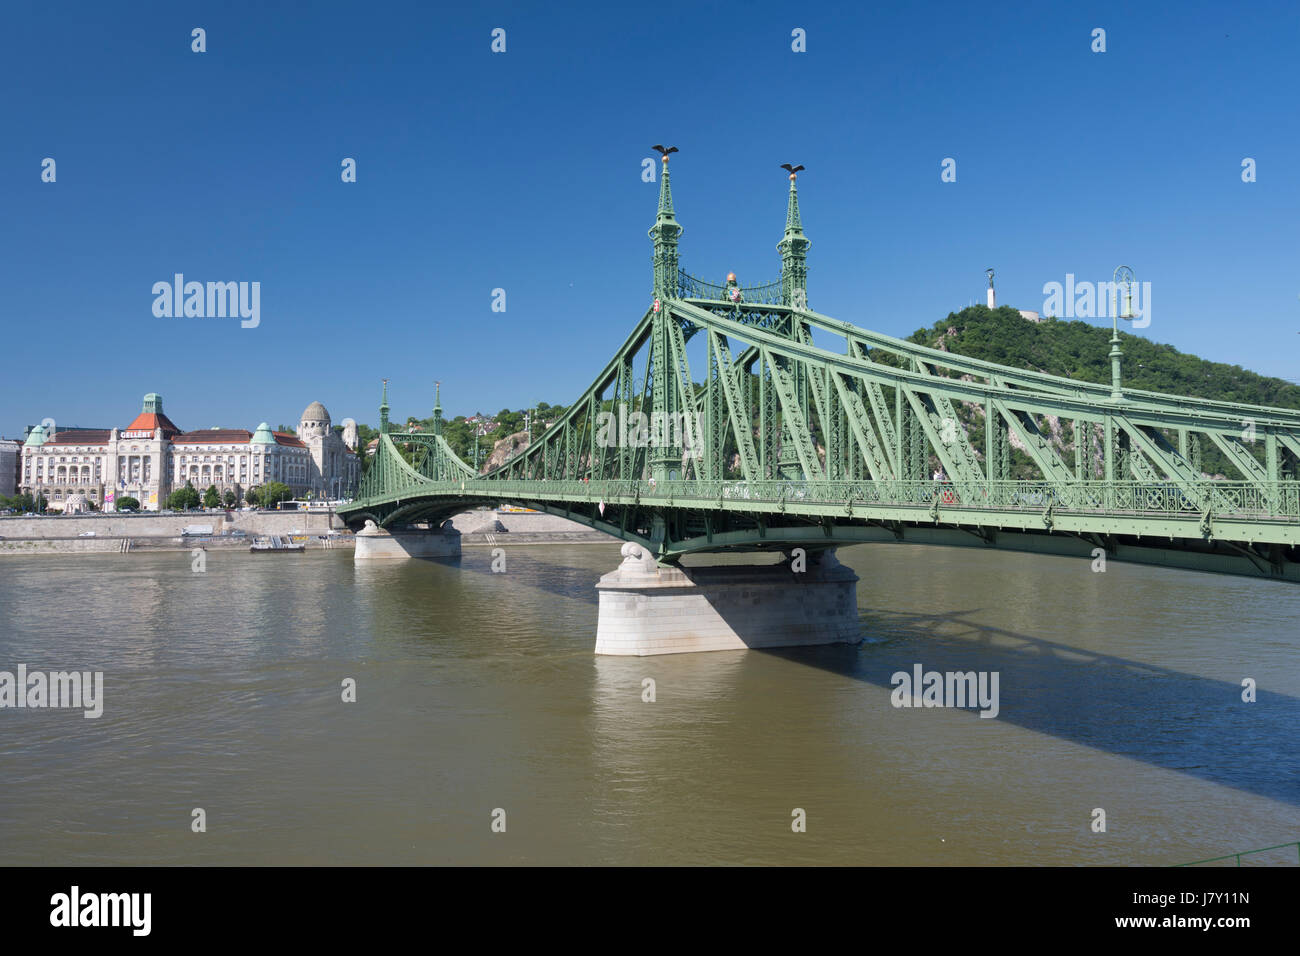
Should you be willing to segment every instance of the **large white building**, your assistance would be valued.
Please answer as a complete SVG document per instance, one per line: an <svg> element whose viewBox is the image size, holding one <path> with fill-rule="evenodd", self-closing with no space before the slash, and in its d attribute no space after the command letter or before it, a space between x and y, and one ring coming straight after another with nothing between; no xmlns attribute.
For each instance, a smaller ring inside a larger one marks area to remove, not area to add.
<svg viewBox="0 0 1300 956"><path fill-rule="evenodd" d="M0 439L0 496L7 497L15 495L17 487L16 481L19 470L19 460L21 456L21 443L6 439Z"/></svg>
<svg viewBox="0 0 1300 956"><path fill-rule="evenodd" d="M71 500L75 509L82 499L104 510L114 510L116 500L128 496L138 499L145 510L161 510L171 492L189 483L201 493L210 486L242 496L249 489L274 480L289 486L296 497L332 498L351 497L360 478L360 460L355 452L355 424L343 433L352 439L351 448L333 431L327 410L317 401L304 410L297 434L273 431L263 422L255 431L215 428L184 433L163 412L161 396L151 393L145 396L142 411L125 429L46 429L33 427L23 447L21 491L45 495L52 510L63 510Z"/></svg>

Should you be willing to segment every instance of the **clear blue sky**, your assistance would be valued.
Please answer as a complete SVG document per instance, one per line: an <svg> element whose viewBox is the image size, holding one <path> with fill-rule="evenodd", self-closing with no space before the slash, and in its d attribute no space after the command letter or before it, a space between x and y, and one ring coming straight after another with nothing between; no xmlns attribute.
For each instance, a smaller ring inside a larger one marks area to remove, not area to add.
<svg viewBox="0 0 1300 956"><path fill-rule="evenodd" d="M1041 311L1044 282L1106 279L1123 262L1152 284L1150 339L1293 381L1300 372L1300 134L1295 123L1300 16L1292 4L923 4L655 3L647 4L221 3L7 3L0 17L0 278L5 363L0 374L0 433L14 435L47 415L66 425L126 425L152 390L182 428L289 423L315 398L339 419L376 423L380 380L389 377L394 417L427 414L439 378L448 417L545 401L566 405L608 360L648 302L656 186L641 181L641 162L656 141L680 147L672 165L685 268L710 279L734 269L745 284L776 278L787 185L780 162L805 163L799 193L810 249L810 304L819 311L900 336L984 297L984 268L995 267L1001 303ZM235 319L154 318L152 286L179 271L189 279L261 282L261 326L243 330ZM357 159L358 183L340 182L342 158ZM207 53L191 53L191 28L207 29ZM957 159L957 183L940 183L943 158ZM57 160L57 183L40 182L42 158ZM1242 158L1257 160L1258 182L1241 182ZM493 288L507 289L507 312L490 311ZM494 27L507 30L504 55L489 50ZM1093 28L1106 29L1107 53L1091 52ZM791 52L792 29L806 30L807 53Z"/></svg>

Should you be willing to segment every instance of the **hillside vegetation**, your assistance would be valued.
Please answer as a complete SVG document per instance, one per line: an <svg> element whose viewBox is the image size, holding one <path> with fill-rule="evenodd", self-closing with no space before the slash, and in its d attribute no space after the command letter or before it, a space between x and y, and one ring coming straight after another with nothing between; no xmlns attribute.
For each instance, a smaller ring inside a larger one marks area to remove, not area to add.
<svg viewBox="0 0 1300 956"><path fill-rule="evenodd" d="M945 350L968 357L1101 384L1110 383L1110 329L1085 322L1049 319L1036 323L1025 320L1014 308L975 306L951 314L928 329L920 329L907 338L911 342ZM1209 361L1142 337L1121 331L1123 386L1222 401L1300 409L1300 386L1278 378L1263 376L1234 365Z"/></svg>
<svg viewBox="0 0 1300 956"><path fill-rule="evenodd" d="M1100 384L1110 384L1110 329L1080 321L1045 320L1037 323L1026 320L1014 308L972 306L908 336L910 342L985 361ZM1260 375L1235 365L1209 361L1167 345L1121 331L1122 387L1229 402L1300 409L1300 386L1282 379ZM1073 454L1073 436L1070 424L1049 419L1045 423L1056 451L1068 462ZM965 406L958 412L981 459L983 452L983 413L981 408ZM1211 476L1236 475L1222 453L1207 444L1201 455L1202 473ZM1012 478L1030 478L1037 474L1025 453L1014 449L1011 464Z"/></svg>

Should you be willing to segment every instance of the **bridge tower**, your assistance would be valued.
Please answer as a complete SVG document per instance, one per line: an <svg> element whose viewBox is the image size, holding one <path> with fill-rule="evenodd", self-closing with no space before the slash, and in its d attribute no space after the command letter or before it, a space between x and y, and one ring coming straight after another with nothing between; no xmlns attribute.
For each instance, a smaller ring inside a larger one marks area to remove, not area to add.
<svg viewBox="0 0 1300 956"><path fill-rule="evenodd" d="M782 258L781 283L783 304L796 309L807 309L807 253L811 243L803 234L797 192L797 173L805 168L801 165L786 164L782 167L789 171L789 192L784 236L776 247ZM792 433L783 415L780 455L772 476L790 479L805 479ZM792 370L801 408L808 408L808 384L805 370L799 365ZM796 328L800 322L792 316L790 331L791 337L798 338L802 332Z"/></svg>
<svg viewBox="0 0 1300 956"><path fill-rule="evenodd" d="M381 403L379 412L380 416L380 433L387 433L389 429L389 415L390 409L387 397L387 384L388 380L384 378L382 392Z"/></svg>
<svg viewBox="0 0 1300 956"><path fill-rule="evenodd" d="M783 262L781 274L783 302L788 307L807 308L807 253L811 243L804 235L801 223L796 183L797 173L793 170L789 174L789 191L784 238L776 246Z"/></svg>
<svg viewBox="0 0 1300 956"><path fill-rule="evenodd" d="M675 218L671 189L669 169L670 151L663 151L657 216L654 224L648 232L653 244L653 295L662 301L676 296L678 288L679 257L678 243L683 230Z"/></svg>
<svg viewBox="0 0 1300 956"><path fill-rule="evenodd" d="M657 304L652 326L650 364L652 403L650 418L652 425L652 443L648 460L651 476L658 482L682 477L682 450L672 438L679 433L680 409L677 392L672 334L669 300L677 298L679 285L679 261L678 242L683 230L675 219L671 189L669 166L670 156L677 149L655 146L661 155L661 174L657 217L648 234L653 244L653 295Z"/></svg>
<svg viewBox="0 0 1300 956"><path fill-rule="evenodd" d="M433 408L433 433L438 436L443 435L443 422L442 409L440 401L440 382L435 382L435 387L436 391L435 398L435 404Z"/></svg>

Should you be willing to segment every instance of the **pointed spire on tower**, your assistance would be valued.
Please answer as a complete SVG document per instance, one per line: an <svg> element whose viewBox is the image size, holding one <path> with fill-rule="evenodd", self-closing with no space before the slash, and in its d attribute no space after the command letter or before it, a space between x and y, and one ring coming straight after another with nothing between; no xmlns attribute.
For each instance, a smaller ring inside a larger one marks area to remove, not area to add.
<svg viewBox="0 0 1300 956"><path fill-rule="evenodd" d="M665 155L663 159L661 176L657 220L671 220L675 218L675 211L673 206L668 159Z"/></svg>
<svg viewBox="0 0 1300 956"><path fill-rule="evenodd" d="M797 173L805 169L803 165L787 164L781 165L789 174L789 190L785 231L783 238L776 247L782 258L782 277L783 299L786 305L807 309L806 281L807 277L806 255L811 243L803 234L796 185Z"/></svg>
<svg viewBox="0 0 1300 956"><path fill-rule="evenodd" d="M390 410L387 397L387 389L388 379L383 379L383 387L380 410L380 432L385 434L388 430L389 414Z"/></svg>
<svg viewBox="0 0 1300 956"><path fill-rule="evenodd" d="M784 164L782 168L789 170L789 178L790 182L786 225L785 230L787 238L797 235L802 235L802 228L799 210L796 182L797 172L806 168L801 165L793 167L789 164Z"/></svg>
<svg viewBox="0 0 1300 956"><path fill-rule="evenodd" d="M678 151L676 147L665 147L661 145L656 145L651 148L661 153L662 167L659 198L658 218L670 220L674 218L669 171L669 162L671 154Z"/></svg>
<svg viewBox="0 0 1300 956"><path fill-rule="evenodd" d="M434 426L434 435L442 435L442 409L440 401L440 382L436 380L435 385L436 390L435 401L435 405L433 409Z"/></svg>
<svg viewBox="0 0 1300 956"><path fill-rule="evenodd" d="M661 299L676 297L678 288L678 274L679 264L677 244L683 229L675 220L669 171L670 155L678 151L676 147L665 147L658 144L651 147L660 153L662 161L658 210L655 223L648 232L653 244L654 295Z"/></svg>

